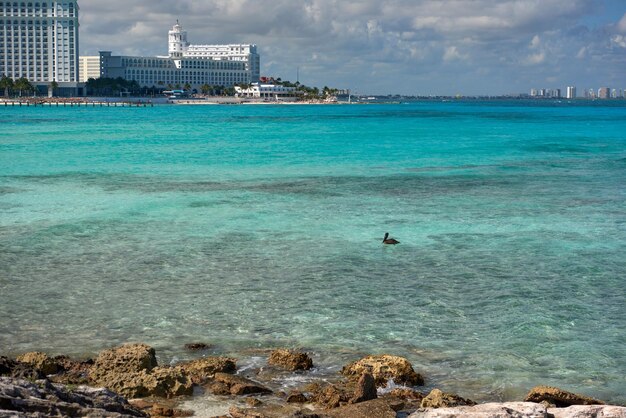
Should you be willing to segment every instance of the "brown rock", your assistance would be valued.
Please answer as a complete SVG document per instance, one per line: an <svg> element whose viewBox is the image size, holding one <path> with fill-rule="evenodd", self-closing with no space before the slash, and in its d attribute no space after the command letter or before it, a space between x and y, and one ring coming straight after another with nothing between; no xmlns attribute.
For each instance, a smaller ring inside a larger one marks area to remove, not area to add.
<svg viewBox="0 0 626 418"><path fill-rule="evenodd" d="M310 388L312 395L311 401L327 409L337 408L338 407L349 402L352 395L345 390L334 385L321 386L315 385L311 385Z"/></svg>
<svg viewBox="0 0 626 418"><path fill-rule="evenodd" d="M234 373L236 370L236 360L231 358L221 357L207 357L196 360L176 365L176 368L181 370L190 377L193 382L197 384L203 384L217 373Z"/></svg>
<svg viewBox="0 0 626 418"><path fill-rule="evenodd" d="M221 396L225 396L230 395L230 386L224 383L220 382L214 382L209 385L206 388L208 391L215 395Z"/></svg>
<svg viewBox="0 0 626 418"><path fill-rule="evenodd" d="M421 401L424 397L423 393L407 388L396 388L391 391L387 394L388 396L400 399L407 400L417 400Z"/></svg>
<svg viewBox="0 0 626 418"><path fill-rule="evenodd" d="M229 409L229 414L234 418L267 418L265 414L249 409L240 408L232 405Z"/></svg>
<svg viewBox="0 0 626 418"><path fill-rule="evenodd" d="M40 352L29 352L31 353L26 353L17 357L16 361L27 364L40 371L45 375L55 374L59 370L59 366L55 360L44 353Z"/></svg>
<svg viewBox="0 0 626 418"><path fill-rule="evenodd" d="M389 379L393 379L395 383L400 384L413 385L424 385L424 378L419 374L415 372L410 362L402 357L387 355L379 355L377 356L368 356L350 364L344 367L341 372L345 376L352 380L357 380L364 373L371 373L378 387L384 387Z"/></svg>
<svg viewBox="0 0 626 418"><path fill-rule="evenodd" d="M53 358L57 363L59 367L59 371L53 376L48 378L55 383L84 385L89 383L89 373L90 369L94 363L93 360L79 361L73 360L66 356L57 356Z"/></svg>
<svg viewBox="0 0 626 418"><path fill-rule="evenodd" d="M90 378L96 382L100 381L110 373L118 374L129 373L135 373L144 371L148 372L157 366L157 362L154 349L144 344L129 344L107 350L100 353L90 371Z"/></svg>
<svg viewBox="0 0 626 418"><path fill-rule="evenodd" d="M558 407L567 407L573 405L604 405L602 401L585 396L565 391L556 387L542 386L535 386L528 394L525 399L526 402L531 402L540 403L545 401Z"/></svg>
<svg viewBox="0 0 626 418"><path fill-rule="evenodd" d="M197 351L206 350L212 347L211 346L211 345L203 343L189 343L184 345L185 349L192 351Z"/></svg>
<svg viewBox="0 0 626 418"><path fill-rule="evenodd" d="M476 403L468 399L465 399L457 395L443 392L438 389L433 389L427 396L422 399L421 404L421 408L445 408L470 405L468 406L476 405Z"/></svg>
<svg viewBox="0 0 626 418"><path fill-rule="evenodd" d="M302 393L298 391L293 391L287 396L286 401L288 403L306 403L308 400L306 396Z"/></svg>
<svg viewBox="0 0 626 418"><path fill-rule="evenodd" d="M374 379L372 375L368 373L364 373L359 379L354 395L353 399L350 399L350 403L357 403L372 400L377 398L377 391Z"/></svg>
<svg viewBox="0 0 626 418"><path fill-rule="evenodd" d="M282 349L272 351L268 360L268 364L279 366L289 371L304 370L310 370L313 366L312 360L308 355L308 354L297 351Z"/></svg>
<svg viewBox="0 0 626 418"><path fill-rule="evenodd" d="M246 398L246 404L251 407L257 407L263 404L264 403L260 400L256 398Z"/></svg>
<svg viewBox="0 0 626 418"><path fill-rule="evenodd" d="M384 399L377 399L341 407L328 412L327 415L333 418L396 418L396 412Z"/></svg>
<svg viewBox="0 0 626 418"><path fill-rule="evenodd" d="M216 373L214 378L217 383L221 383L228 386L230 394L240 396L250 394L268 394L273 392L265 387L253 381L240 376L232 375L224 373Z"/></svg>
<svg viewBox="0 0 626 418"><path fill-rule="evenodd" d="M17 362L7 357L1 356L0 359L0 376L5 375L11 375L13 369L17 366Z"/></svg>
<svg viewBox="0 0 626 418"><path fill-rule="evenodd" d="M92 384L106 387L129 398L145 397L150 396L169 397L193 394L192 381L188 378L184 371L177 368L163 367L157 367L154 349L144 344L131 344L103 351L98 357L90 370L89 377Z"/></svg>

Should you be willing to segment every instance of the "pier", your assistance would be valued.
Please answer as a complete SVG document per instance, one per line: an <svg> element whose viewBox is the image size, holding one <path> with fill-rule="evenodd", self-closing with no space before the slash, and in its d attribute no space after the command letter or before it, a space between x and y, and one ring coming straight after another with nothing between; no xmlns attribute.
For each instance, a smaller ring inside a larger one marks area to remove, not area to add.
<svg viewBox="0 0 626 418"><path fill-rule="evenodd" d="M36 106L45 107L154 107L153 102L92 102L56 101L52 102L44 101L34 101L9 100L0 102L0 106L9 107L38 107Z"/></svg>

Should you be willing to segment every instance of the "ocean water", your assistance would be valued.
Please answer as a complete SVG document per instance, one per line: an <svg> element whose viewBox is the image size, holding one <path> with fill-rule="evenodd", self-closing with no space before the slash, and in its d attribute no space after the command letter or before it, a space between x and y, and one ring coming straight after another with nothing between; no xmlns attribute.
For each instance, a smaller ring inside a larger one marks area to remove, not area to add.
<svg viewBox="0 0 626 418"><path fill-rule="evenodd" d="M388 353L406 356L427 379L427 388L437 387L479 400L518 400L535 384L555 385L615 403L626 404L626 104L622 102L523 102L419 102L406 104L335 106L157 106L153 108L0 108L0 355L13 355L32 350L91 357L101 350L124 342L144 342L156 347L161 364L189 358L182 344L199 341L214 343L213 353L236 355L244 367L262 361L264 349L287 346L309 350L318 366L313 376L330 375L363 354ZM380 244L385 231L402 242L394 247Z"/></svg>

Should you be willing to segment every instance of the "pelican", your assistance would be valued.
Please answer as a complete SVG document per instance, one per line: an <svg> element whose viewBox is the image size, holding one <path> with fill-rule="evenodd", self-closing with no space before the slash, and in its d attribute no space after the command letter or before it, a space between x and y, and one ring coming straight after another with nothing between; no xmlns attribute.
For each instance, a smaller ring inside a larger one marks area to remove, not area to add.
<svg viewBox="0 0 626 418"><path fill-rule="evenodd" d="M385 235L382 242L383 244L394 245L399 244L400 242L393 238L387 238L389 237L389 233L385 233Z"/></svg>

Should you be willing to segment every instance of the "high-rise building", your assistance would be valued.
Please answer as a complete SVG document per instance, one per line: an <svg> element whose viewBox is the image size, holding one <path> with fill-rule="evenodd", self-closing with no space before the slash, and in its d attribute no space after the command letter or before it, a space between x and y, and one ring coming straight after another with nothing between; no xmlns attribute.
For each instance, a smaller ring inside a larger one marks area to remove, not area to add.
<svg viewBox="0 0 626 418"><path fill-rule="evenodd" d="M78 18L79 8L76 0L53 0L49 1L0 1L0 73L14 79L25 77L41 91L47 91L52 82L58 83L57 92L67 95L82 94L78 84L79 76L79 23Z"/></svg>
<svg viewBox="0 0 626 418"><path fill-rule="evenodd" d="M600 99L606 99L610 98L610 88L606 87L602 87L598 89L598 93L597 97Z"/></svg>
<svg viewBox="0 0 626 418"><path fill-rule="evenodd" d="M100 51L101 69L101 76L109 78L121 77L127 80L135 80L142 87L154 87L181 88L188 84L193 89L200 89L201 85L224 86L229 86L258 82L260 77L260 57L257 51L257 46L253 44L205 45L192 45L187 40L187 32L183 30L178 21L168 33L168 56L158 57L115 56L109 51Z"/></svg>
<svg viewBox="0 0 626 418"><path fill-rule="evenodd" d="M577 96L576 91L576 87L572 86L568 86L566 92L566 98L569 99L575 99Z"/></svg>
<svg viewBox="0 0 626 418"><path fill-rule="evenodd" d="M101 68L100 59L100 55L96 56L80 56L79 61L79 81L83 83L87 82L91 78L96 79L100 77Z"/></svg>

